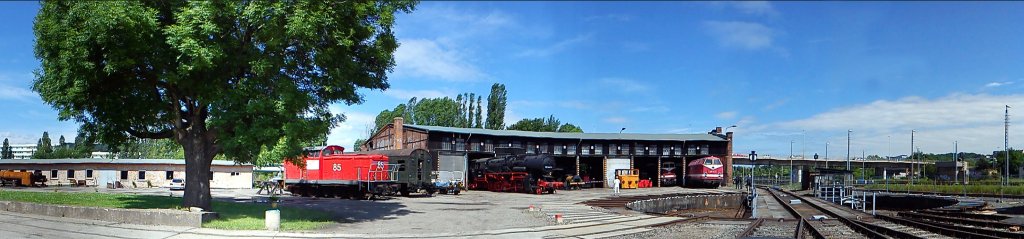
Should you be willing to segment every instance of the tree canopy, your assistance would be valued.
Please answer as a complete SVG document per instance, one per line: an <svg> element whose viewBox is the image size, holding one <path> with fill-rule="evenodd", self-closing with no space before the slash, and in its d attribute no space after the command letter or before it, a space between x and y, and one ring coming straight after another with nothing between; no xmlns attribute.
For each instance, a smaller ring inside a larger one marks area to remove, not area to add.
<svg viewBox="0 0 1024 239"><path fill-rule="evenodd" d="M505 128L504 119L505 113L505 109L507 105L507 92L504 85L499 83L494 83L491 88L491 91L488 97L487 116L484 128L500 130Z"/></svg>
<svg viewBox="0 0 1024 239"><path fill-rule="evenodd" d="M44 1L35 21L35 53L41 62L33 87L45 102L57 109L60 120L74 120L103 143L117 147L133 138L170 139L182 146L186 159L186 187L183 205L210 209L208 171L213 157L219 154L240 162L274 159L260 156L263 151L276 155L299 155L304 144L322 139L344 116L331 113L329 105L340 102L355 104L364 101L357 89L384 89L388 88L387 75L395 65L393 54L398 46L392 28L395 12L411 12L416 2L331 1L323 0L266 2L260 1L180 1Z"/></svg>
<svg viewBox="0 0 1024 239"><path fill-rule="evenodd" d="M583 133L582 129L574 125L566 123L567 124L561 124L560 120L556 119L552 114L547 119L543 118L523 119L509 126L508 130L532 131L539 132L572 132Z"/></svg>

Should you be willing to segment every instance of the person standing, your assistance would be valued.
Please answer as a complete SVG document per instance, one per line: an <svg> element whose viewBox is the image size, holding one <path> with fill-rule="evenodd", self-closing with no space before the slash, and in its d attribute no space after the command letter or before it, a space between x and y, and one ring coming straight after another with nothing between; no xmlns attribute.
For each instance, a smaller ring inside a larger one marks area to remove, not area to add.
<svg viewBox="0 0 1024 239"><path fill-rule="evenodd" d="M620 191L619 192L621 182L619 178L617 176L613 181L613 185L614 195L619 195Z"/></svg>

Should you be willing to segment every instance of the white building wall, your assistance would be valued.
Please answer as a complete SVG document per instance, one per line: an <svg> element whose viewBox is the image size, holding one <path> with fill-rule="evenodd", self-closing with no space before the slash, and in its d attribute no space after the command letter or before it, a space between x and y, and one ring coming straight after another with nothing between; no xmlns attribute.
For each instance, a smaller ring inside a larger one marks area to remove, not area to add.
<svg viewBox="0 0 1024 239"><path fill-rule="evenodd" d="M30 159L32 154L36 151L37 145L35 144L10 144L15 159Z"/></svg>

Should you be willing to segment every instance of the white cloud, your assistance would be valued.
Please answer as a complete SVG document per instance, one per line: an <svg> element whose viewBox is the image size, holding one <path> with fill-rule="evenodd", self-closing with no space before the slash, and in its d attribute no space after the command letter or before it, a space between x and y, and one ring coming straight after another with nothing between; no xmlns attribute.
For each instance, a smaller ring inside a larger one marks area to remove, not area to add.
<svg viewBox="0 0 1024 239"><path fill-rule="evenodd" d="M952 152L953 141L959 141L961 151L985 153L1002 147L1004 105L1024 107L1024 95L953 94L948 96L934 99L911 97L895 100L880 100L866 104L836 109L801 119L753 126L751 134L787 141L795 137L780 134L787 132L798 132L804 129L810 135L818 135L816 142L808 144L822 144L829 139L834 143L846 140L846 130L852 130L852 147L854 151L865 150L869 154L888 154L890 136L894 154L910 150L910 131L916 129L915 146L926 152ZM1018 148L1021 141L1016 139L1024 139L1024 134L1014 125L1013 108L1011 110L1010 143Z"/></svg>
<svg viewBox="0 0 1024 239"><path fill-rule="evenodd" d="M429 98L439 98L453 95L453 93L449 91L431 90L415 90L393 89L388 89L383 92L386 95L396 99L403 100L408 100L413 97L417 97L418 99Z"/></svg>
<svg viewBox="0 0 1024 239"><path fill-rule="evenodd" d="M30 101L39 99L39 95L32 91L28 89L4 84L0 84L0 99L9 100Z"/></svg>
<svg viewBox="0 0 1024 239"><path fill-rule="evenodd" d="M1005 86L1013 84L1015 82L1009 81L1005 82L991 82L985 85L985 87L990 88Z"/></svg>
<svg viewBox="0 0 1024 239"><path fill-rule="evenodd" d="M624 92L644 92L648 91L652 88L646 84L636 81L628 79L620 78L604 78L599 80L599 83L607 87L620 90Z"/></svg>
<svg viewBox="0 0 1024 239"><path fill-rule="evenodd" d="M736 117L737 113L736 111L728 111L724 112L721 112L716 114L715 117L722 120L727 120L732 119Z"/></svg>
<svg viewBox="0 0 1024 239"><path fill-rule="evenodd" d="M787 103L788 103L789 99L785 98L783 98L775 101L763 107L763 110L767 111L775 109L784 105Z"/></svg>
<svg viewBox="0 0 1024 239"><path fill-rule="evenodd" d="M552 55L563 51L573 46L587 41L591 38L593 34L587 34L583 35L578 35L578 36L560 41L552 45L544 47L525 50L515 55L518 57L544 57Z"/></svg>
<svg viewBox="0 0 1024 239"><path fill-rule="evenodd" d="M777 33L776 31L762 24L753 22L733 21L708 21L703 24L709 33L718 40L719 44L725 47L745 49L748 50L756 50L769 48L773 47L774 38Z"/></svg>
<svg viewBox="0 0 1024 239"><path fill-rule="evenodd" d="M372 114L354 111L343 111L340 105L330 107L333 114L343 114L346 116L346 120L332 129L328 136L328 144L332 144L339 145L346 148L348 151L352 151L351 147L357 139L365 139L369 137L369 132L375 125L376 114Z"/></svg>
<svg viewBox="0 0 1024 239"><path fill-rule="evenodd" d="M21 134L10 132L0 132L0 138L8 139L9 144L35 144L41 135L40 131L39 135L33 135Z"/></svg>
<svg viewBox="0 0 1024 239"><path fill-rule="evenodd" d="M729 2L731 7L745 14L764 16L776 16L780 14L773 6L770 2L764 1L736 1L734 2Z"/></svg>
<svg viewBox="0 0 1024 239"><path fill-rule="evenodd" d="M624 123L628 121L626 118L622 117L608 117L610 118L605 118L604 121L608 123Z"/></svg>
<svg viewBox="0 0 1024 239"><path fill-rule="evenodd" d="M395 74L399 75L417 77L424 77L449 81L473 81L487 78L487 75L479 71L476 66L469 62L466 56L457 49L450 47L446 47L433 40L421 39L407 39L401 40L401 44L395 53L396 63Z"/></svg>

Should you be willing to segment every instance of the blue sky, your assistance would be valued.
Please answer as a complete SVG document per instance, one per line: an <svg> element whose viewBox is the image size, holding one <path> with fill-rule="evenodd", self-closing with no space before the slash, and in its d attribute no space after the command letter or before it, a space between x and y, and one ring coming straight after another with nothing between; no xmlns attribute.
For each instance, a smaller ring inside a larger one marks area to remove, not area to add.
<svg viewBox="0 0 1024 239"><path fill-rule="evenodd" d="M364 137L376 114L414 97L454 96L463 91L486 95L492 82L507 85L509 102L506 122L551 115L580 126L588 132L616 132L623 127L634 133L703 133L717 126L736 125L736 152L758 150L761 154L788 155L791 141L797 154L824 154L826 142L831 142L830 157L845 157L846 132L853 129L851 147L854 154L907 154L910 150L910 130L917 129L916 146L927 152L950 152L957 140L962 151L988 152L1002 147L1003 105L1024 106L1024 26L1024 3L1004 2L966 3L942 2L921 3L801 2L655 2L633 3L603 2L423 2L414 13L399 16L396 28L401 46L396 53L397 65L390 77L391 88L385 91L361 91L367 101L361 105L336 105L333 110L350 118L331 132L330 143L349 146L354 139ZM0 135L16 142L34 142L43 129L55 134L74 135L76 124L56 121L56 113L29 89L38 61L32 54L32 20L38 8L38 3L4 2L0 12L5 24L0 25L0 111ZM1024 135L1011 123L1010 146L1023 147Z"/></svg>

